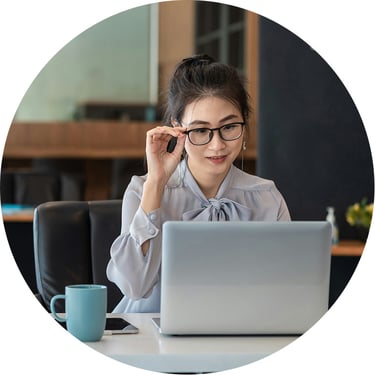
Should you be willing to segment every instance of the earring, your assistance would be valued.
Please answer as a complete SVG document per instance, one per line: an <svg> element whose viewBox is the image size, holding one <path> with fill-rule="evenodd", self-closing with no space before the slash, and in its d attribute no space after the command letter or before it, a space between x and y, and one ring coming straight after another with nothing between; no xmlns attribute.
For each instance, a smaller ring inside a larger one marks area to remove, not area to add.
<svg viewBox="0 0 375 375"><path fill-rule="evenodd" d="M244 152L246 149L246 141L243 141L243 143L241 155L241 168L243 172L244 169Z"/></svg>

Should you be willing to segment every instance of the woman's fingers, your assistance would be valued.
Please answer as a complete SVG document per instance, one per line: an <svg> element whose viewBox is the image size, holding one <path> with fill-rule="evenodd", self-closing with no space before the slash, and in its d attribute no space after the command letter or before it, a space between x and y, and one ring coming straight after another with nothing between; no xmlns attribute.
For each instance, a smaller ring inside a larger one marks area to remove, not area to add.
<svg viewBox="0 0 375 375"><path fill-rule="evenodd" d="M175 128L164 126L159 126L147 132L146 153L148 169L148 177L154 181L162 181L166 183L176 168L181 158L184 146L186 136L185 132L186 128ZM176 146L172 152L167 151L169 142L173 137L177 139Z"/></svg>
<svg viewBox="0 0 375 375"><path fill-rule="evenodd" d="M166 152L168 143L174 136L179 141L182 136L182 141L176 143L179 143L180 155L182 152L184 146L180 144L184 142L186 128L178 127L179 128L174 128L166 126L160 126L147 131L147 145L152 148L153 152L157 151L162 152Z"/></svg>
<svg viewBox="0 0 375 375"><path fill-rule="evenodd" d="M182 155L184 148L186 136L186 134L181 132L177 138L177 140L175 148L173 152L174 153L178 155L179 158Z"/></svg>
<svg viewBox="0 0 375 375"><path fill-rule="evenodd" d="M186 129L181 127L177 127L175 128L167 126L159 126L148 131L147 134L148 137L152 138L156 137L158 139L163 138L163 136L167 136L178 137L178 136L186 131Z"/></svg>

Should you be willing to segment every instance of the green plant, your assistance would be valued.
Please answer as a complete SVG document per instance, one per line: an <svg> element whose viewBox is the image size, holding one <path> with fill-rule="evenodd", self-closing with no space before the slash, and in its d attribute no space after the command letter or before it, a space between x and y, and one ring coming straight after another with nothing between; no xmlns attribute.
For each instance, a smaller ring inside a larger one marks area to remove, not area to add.
<svg viewBox="0 0 375 375"><path fill-rule="evenodd" d="M357 202L347 208L346 215L346 219L348 223L352 226L368 228L370 227L372 217L373 209L373 203L368 203L367 198L363 198L360 202Z"/></svg>

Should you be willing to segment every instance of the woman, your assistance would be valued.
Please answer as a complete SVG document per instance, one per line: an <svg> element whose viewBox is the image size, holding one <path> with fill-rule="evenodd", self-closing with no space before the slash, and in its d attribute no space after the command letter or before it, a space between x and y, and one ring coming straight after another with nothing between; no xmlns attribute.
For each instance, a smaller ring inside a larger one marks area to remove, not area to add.
<svg viewBox="0 0 375 375"><path fill-rule="evenodd" d="M171 79L164 121L167 125L154 128L146 134L146 153L148 174L142 177L134 176L125 193L123 201L121 234L114 242L111 249L111 259L107 268L107 275L125 295L113 312L160 312L160 279L162 223L168 220L250 220L265 221L290 220L289 212L283 198L272 181L247 174L235 167L233 162L245 147L250 110L247 92L241 79L234 68L214 61L207 55L185 58L177 67ZM172 140L175 144L173 151L169 148Z"/></svg>

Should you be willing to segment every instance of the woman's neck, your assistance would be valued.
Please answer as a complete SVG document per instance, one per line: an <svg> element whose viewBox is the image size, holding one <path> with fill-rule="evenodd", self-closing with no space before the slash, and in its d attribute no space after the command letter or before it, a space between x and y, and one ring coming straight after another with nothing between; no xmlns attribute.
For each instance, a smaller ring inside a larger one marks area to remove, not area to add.
<svg viewBox="0 0 375 375"><path fill-rule="evenodd" d="M204 195L207 199L215 198L217 194L222 183L227 175L228 171L227 170L225 174L215 175L205 173L190 167L190 165L188 165L191 173L193 177L197 183L200 189Z"/></svg>
<svg viewBox="0 0 375 375"><path fill-rule="evenodd" d="M212 185L214 184L210 183L205 184L198 180L196 180L198 185L200 188L202 192L207 199L215 198L216 196L222 181L218 184Z"/></svg>

